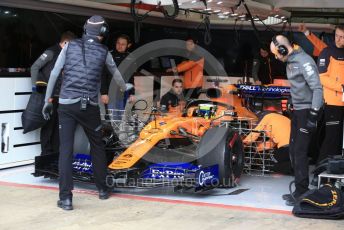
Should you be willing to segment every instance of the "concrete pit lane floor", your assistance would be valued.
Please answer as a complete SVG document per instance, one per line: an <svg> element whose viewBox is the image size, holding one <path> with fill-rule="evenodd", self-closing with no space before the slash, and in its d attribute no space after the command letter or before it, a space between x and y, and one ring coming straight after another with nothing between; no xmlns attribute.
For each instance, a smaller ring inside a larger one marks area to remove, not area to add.
<svg viewBox="0 0 344 230"><path fill-rule="evenodd" d="M56 207L56 203L58 195L58 184L56 180L32 177L33 166L27 166L10 169L0 170L0 229L64 229L68 230L81 229L155 229L181 229L212 229L261 229L265 230L276 229L343 229L344 221L304 219L293 217L291 213L291 208L284 205L281 195L287 191L289 182L293 178L285 176L275 176L263 177L243 176L240 186L230 189L215 189L206 193L196 194L189 192L174 192L167 188L145 190L117 189L108 200L99 200L93 185L76 183L73 201L74 211L64 211Z"/></svg>

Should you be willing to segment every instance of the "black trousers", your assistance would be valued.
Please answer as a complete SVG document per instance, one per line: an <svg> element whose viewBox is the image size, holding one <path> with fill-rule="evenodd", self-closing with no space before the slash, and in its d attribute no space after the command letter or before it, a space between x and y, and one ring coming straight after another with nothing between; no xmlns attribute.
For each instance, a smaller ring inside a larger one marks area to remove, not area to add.
<svg viewBox="0 0 344 230"><path fill-rule="evenodd" d="M305 130L308 115L309 113L309 109L304 109L300 110L294 110L292 115L291 128L290 142L289 147L289 153L292 167L293 167L295 179L296 195L299 196L308 191L309 181L309 172L308 151L311 138L311 132L310 134L306 128Z"/></svg>
<svg viewBox="0 0 344 230"><path fill-rule="evenodd" d="M192 88L184 89L183 92L185 99L198 99L200 94L201 94L201 87L195 87L197 88Z"/></svg>
<svg viewBox="0 0 344 230"><path fill-rule="evenodd" d="M326 105L324 112L324 121L323 125L325 126L324 131L324 139L321 145L320 152L318 159L318 163L329 156L337 155L341 155L342 151L343 129L344 106L336 106Z"/></svg>
<svg viewBox="0 0 344 230"><path fill-rule="evenodd" d="M66 105L60 104L58 109L59 117L60 142L59 169L59 174L60 178L59 182L60 194L59 193L60 199L72 198L73 181L72 176L73 147L74 141L74 135L77 124L80 124L83 128L87 136L90 143L90 148L94 178L95 178L95 183L98 189L105 189L106 187L105 178L106 180L107 165L106 156L100 128L101 123L99 107L97 106L88 105L85 111L80 110L80 102L74 104Z"/></svg>
<svg viewBox="0 0 344 230"><path fill-rule="evenodd" d="M275 161L272 168L273 172L279 173L287 175L292 175L293 173L291 162L289 155L289 145L285 146L283 146L275 150L274 153L273 157Z"/></svg>
<svg viewBox="0 0 344 230"><path fill-rule="evenodd" d="M53 112L51 116L51 119L47 121L47 122L41 129L40 135L41 151L41 155L52 154L56 153L55 154L59 152L59 125L57 109L58 109L58 98L54 96L53 101Z"/></svg>

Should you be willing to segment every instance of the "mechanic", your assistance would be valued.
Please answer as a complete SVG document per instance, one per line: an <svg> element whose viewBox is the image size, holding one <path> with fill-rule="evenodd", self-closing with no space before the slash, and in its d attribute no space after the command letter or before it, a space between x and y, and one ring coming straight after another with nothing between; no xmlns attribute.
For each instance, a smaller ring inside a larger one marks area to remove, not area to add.
<svg viewBox="0 0 344 230"><path fill-rule="evenodd" d="M172 81L172 88L167 93L163 95L160 101L160 106L162 111L170 111L174 108L182 104L181 102L184 101L183 90L183 81L180 79L177 78Z"/></svg>
<svg viewBox="0 0 344 230"><path fill-rule="evenodd" d="M325 103L324 117L325 129L325 136L323 139L319 152L318 162L320 162L329 156L336 155L341 155L342 151L343 129L344 107L343 96L344 74L344 25L337 25L334 32L335 34L334 45L327 46L326 44L309 31L305 25L301 25L299 30L304 33L311 42L316 45L320 53L318 60L318 67L320 74L320 79L323 86Z"/></svg>
<svg viewBox="0 0 344 230"><path fill-rule="evenodd" d="M115 50L110 52L116 64L118 67L121 63L129 54L128 50L132 45L131 41L129 36L125 34L120 34L117 38L115 46ZM108 104L109 102L109 98L108 93L110 84L112 77L111 72L110 74L105 67L104 71L105 71L103 75L102 76L100 93L101 91L101 100L103 104ZM117 101L115 103L115 107L113 108L120 110L124 110L125 106L127 102L131 103L135 101L135 89L133 88L127 92L126 91L123 100L120 95L116 96ZM134 84L134 79L132 76L129 80L130 83Z"/></svg>
<svg viewBox="0 0 344 230"><path fill-rule="evenodd" d="M292 170L289 155L289 145L290 135L291 123L289 118L281 114L275 112L267 111L264 112L257 112L258 120L257 124L253 131L249 133L243 141L244 145L251 145L252 143L256 143L255 148L256 146L257 151L264 152L262 151L267 150L274 149L273 154L273 161L275 162L272 168L273 171L285 174L291 174ZM261 139L265 137L265 140Z"/></svg>
<svg viewBox="0 0 344 230"><path fill-rule="evenodd" d="M287 69L286 67L287 77L291 86L291 93L293 108L293 112L291 126L291 133L289 147L289 152L294 173L296 190L291 194L282 195L287 205L294 206L301 195L308 191L309 181L309 171L307 154L311 137L311 133L315 131L317 127L317 122L320 110L323 104L323 93L319 75L316 65L313 59L302 50L302 48L296 45L292 46L288 39L282 35L273 36L270 46L271 51L276 57L279 60L287 63Z"/></svg>
<svg viewBox="0 0 344 230"><path fill-rule="evenodd" d="M325 136L320 148L320 152L318 162L331 155L341 155L342 151L343 129L344 107L343 95L344 75L344 26L337 26L335 30L335 46L329 46L323 49L320 54L318 60L318 67L320 74L320 79L323 86L325 103L324 117L325 127Z"/></svg>
<svg viewBox="0 0 344 230"><path fill-rule="evenodd" d="M62 33L59 43L50 47L46 50L41 55L33 64L30 69L31 73L32 88L33 90L41 93L45 93L50 74L54 66L58 56L65 44L76 37L72 32L68 31ZM57 113L58 103L58 99L61 83L61 74L60 74L53 92L53 102L52 100L54 114L52 115L50 120L42 127L40 132L41 154L42 155L57 153L59 152L59 141L58 118Z"/></svg>
<svg viewBox="0 0 344 230"><path fill-rule="evenodd" d="M60 144L59 167L59 199L56 205L65 210L72 210L72 191L73 187L72 168L74 136L76 125L80 124L83 128L90 142L90 151L92 159L93 171L95 182L99 192L99 199L107 199L109 196L109 191L106 185L107 162L104 147L102 142L100 112L97 104L102 71L104 63L112 74L114 79L120 87L123 92L130 87L130 83L126 85L113 59L106 46L101 44L101 41L108 32L108 27L103 17L95 15L88 19L84 26L84 34L82 38L73 40L64 46L51 73L47 88L44 107L42 112L46 120L49 119L52 112L52 106L50 98L58 76L63 68L64 74L60 92L58 113L59 115Z"/></svg>
<svg viewBox="0 0 344 230"><path fill-rule="evenodd" d="M186 48L187 52L188 60L184 61L175 67L167 69L166 72L182 73L183 71L184 75L183 82L184 80L184 86L183 84L184 89L183 93L185 98L193 98L197 99L201 93L201 91L203 84L203 75L204 61L204 57L200 57L196 54L195 50L197 49L195 40L192 38L188 38L186 41Z"/></svg>
<svg viewBox="0 0 344 230"><path fill-rule="evenodd" d="M252 73L253 79L256 85L261 85L261 84L265 85L272 84L275 78L285 78L285 66L283 63L279 62L275 59L274 59L269 50L269 48L267 44L261 44L260 49L258 54L254 57L252 67Z"/></svg>

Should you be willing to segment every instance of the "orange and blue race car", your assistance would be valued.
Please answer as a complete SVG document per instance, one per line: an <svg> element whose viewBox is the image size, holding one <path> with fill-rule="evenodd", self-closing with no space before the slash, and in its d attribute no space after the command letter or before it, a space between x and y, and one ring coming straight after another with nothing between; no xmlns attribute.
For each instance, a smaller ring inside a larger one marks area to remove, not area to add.
<svg viewBox="0 0 344 230"><path fill-rule="evenodd" d="M150 114L152 118L140 131L135 141L128 146L115 146L107 151L109 164L108 169L107 184L111 187L126 187L143 188L165 186L172 186L178 189L193 189L197 191L207 190L216 187L231 187L235 185L235 181L239 179L242 173L244 165L244 148L240 134L232 127L239 125L248 128L252 122L257 120L255 113L251 111L243 100L262 97L285 97L288 93L288 87L262 88L257 86L237 85L228 85L224 87L210 88L202 91L206 94L202 99L189 100L184 106L165 113L155 109ZM92 167L89 155L80 153L75 155L73 166L74 170L74 179L84 181L93 182ZM35 176L44 176L52 178L58 178L57 163L57 156L36 156L35 163ZM108 143L113 142L117 137L111 130L106 134Z"/></svg>

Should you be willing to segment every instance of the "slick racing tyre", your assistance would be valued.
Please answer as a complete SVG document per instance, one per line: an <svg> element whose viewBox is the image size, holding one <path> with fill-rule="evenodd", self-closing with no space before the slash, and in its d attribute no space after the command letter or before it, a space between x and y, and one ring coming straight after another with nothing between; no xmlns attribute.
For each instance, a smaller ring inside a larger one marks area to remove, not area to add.
<svg viewBox="0 0 344 230"><path fill-rule="evenodd" d="M229 128L221 127L215 127L208 130L207 131L202 138L196 151L197 156L198 158L197 163L203 167L218 165L219 173L219 187L233 187L233 181L240 177L244 166L244 158L243 145L240 137L238 133Z"/></svg>

